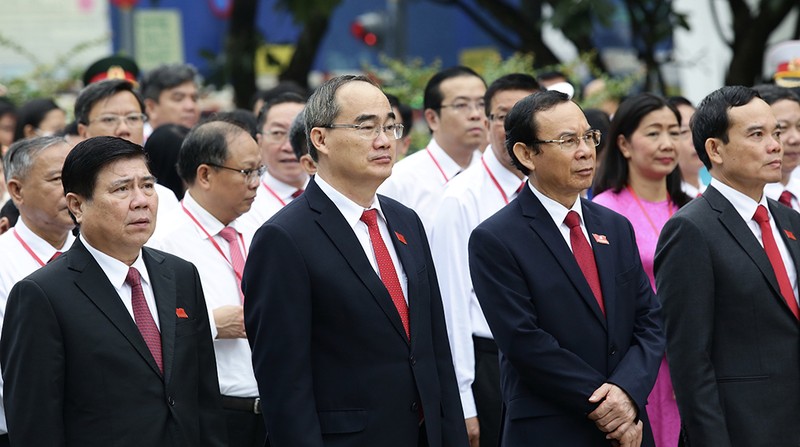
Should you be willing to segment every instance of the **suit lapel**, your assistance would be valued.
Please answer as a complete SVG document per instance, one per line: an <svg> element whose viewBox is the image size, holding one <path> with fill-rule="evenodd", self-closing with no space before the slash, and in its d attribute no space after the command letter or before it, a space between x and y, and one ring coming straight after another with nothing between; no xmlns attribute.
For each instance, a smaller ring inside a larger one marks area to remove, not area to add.
<svg viewBox="0 0 800 447"><path fill-rule="evenodd" d="M352 229L333 203L312 179L303 195L308 202L310 207L319 214L316 220L318 224L338 250L351 268L368 290L403 340L408 344L408 339L397 311L386 288L378 275L373 269Z"/></svg>
<svg viewBox="0 0 800 447"><path fill-rule="evenodd" d="M774 271L764 249L759 243L753 233L732 204L713 187L709 187L702 196L708 201L712 208L719 212L719 219L723 226L727 229L734 239L747 254L755 264L770 285L775 296L783 301Z"/></svg>
<svg viewBox="0 0 800 447"><path fill-rule="evenodd" d="M581 297L601 324L606 328L606 318L602 313L592 291L575 258L565 241L560 231L542 204L529 188L524 188L518 198L524 216L530 218L530 225L544 243L577 290ZM603 279L601 276L601 285Z"/></svg>
<svg viewBox="0 0 800 447"><path fill-rule="evenodd" d="M170 379L174 362L176 313L176 287L173 269L165 267L163 255L143 247L142 252L152 286L158 312L161 336L162 352L162 362L164 369L164 377L167 383Z"/></svg>
<svg viewBox="0 0 800 447"><path fill-rule="evenodd" d="M88 251L78 239L69 251L75 255L70 257L69 268L79 273L75 281L76 285L112 323L159 376L161 373L140 332L133 319L114 288L103 271Z"/></svg>
<svg viewBox="0 0 800 447"><path fill-rule="evenodd" d="M381 207L386 217L391 240L400 261L406 274L407 282L407 289L409 313L409 321L411 341L413 345L417 332L413 329L420 326L420 307L417 299L419 296L419 279L417 275L418 267L415 262L408 242L406 238L416 234L413 229L407 228L403 228L401 219L392 205L381 200ZM412 245L416 240L412 239Z"/></svg>

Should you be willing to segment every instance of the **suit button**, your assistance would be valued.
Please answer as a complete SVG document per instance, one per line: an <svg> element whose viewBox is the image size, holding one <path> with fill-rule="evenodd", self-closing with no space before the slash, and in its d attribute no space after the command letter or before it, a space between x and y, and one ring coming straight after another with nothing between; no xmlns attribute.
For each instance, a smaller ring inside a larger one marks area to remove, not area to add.
<svg viewBox="0 0 800 447"><path fill-rule="evenodd" d="M416 359L414 355L410 356L409 360L412 366L415 366L416 362Z"/></svg>
<svg viewBox="0 0 800 447"><path fill-rule="evenodd" d="M417 412L419 408L418 405L419 404L415 401L416 402L412 402L410 410L413 412Z"/></svg>
<svg viewBox="0 0 800 447"><path fill-rule="evenodd" d="M169 396L168 399L168 403L170 406L174 406L175 405L175 401L173 397L171 396Z"/></svg>
<svg viewBox="0 0 800 447"><path fill-rule="evenodd" d="M611 345L609 349L609 354L610 356L614 356L617 352L617 348L615 345Z"/></svg>

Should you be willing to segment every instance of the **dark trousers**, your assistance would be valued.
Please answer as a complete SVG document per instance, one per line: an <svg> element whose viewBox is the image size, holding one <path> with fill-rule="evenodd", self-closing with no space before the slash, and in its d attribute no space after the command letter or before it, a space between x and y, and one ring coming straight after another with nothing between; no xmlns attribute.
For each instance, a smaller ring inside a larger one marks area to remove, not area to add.
<svg viewBox="0 0 800 447"><path fill-rule="evenodd" d="M499 434L501 425L502 401L500 387L499 361L497 347L493 339L473 336L475 356L475 378L472 385L473 396L475 400L480 429L480 447L496 447L499 443Z"/></svg>
<svg viewBox="0 0 800 447"><path fill-rule="evenodd" d="M225 408L224 412L228 434L229 441L227 445L231 447L265 447L270 445L266 441L266 433L263 415L244 411Z"/></svg>
<svg viewBox="0 0 800 447"><path fill-rule="evenodd" d="M0 435L0 447L9 447L10 445L9 437L8 434L2 434L4 435Z"/></svg>

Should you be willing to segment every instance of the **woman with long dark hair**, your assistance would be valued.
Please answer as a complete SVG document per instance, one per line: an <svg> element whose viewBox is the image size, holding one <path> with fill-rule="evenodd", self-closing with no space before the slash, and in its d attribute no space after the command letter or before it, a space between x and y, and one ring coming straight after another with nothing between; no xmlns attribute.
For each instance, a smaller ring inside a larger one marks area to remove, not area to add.
<svg viewBox="0 0 800 447"><path fill-rule="evenodd" d="M622 103L611 122L606 148L593 190L595 194L593 201L609 208L627 217L633 226L642 263L655 291L653 263L658 237L663 226L679 207L691 200L681 189L681 176L678 166L677 146L680 142L681 117L677 109L661 97L650 93L642 93L629 98ZM647 412L657 447L672 447L677 445L680 431L680 420L665 357L662 361L655 385L648 399Z"/></svg>

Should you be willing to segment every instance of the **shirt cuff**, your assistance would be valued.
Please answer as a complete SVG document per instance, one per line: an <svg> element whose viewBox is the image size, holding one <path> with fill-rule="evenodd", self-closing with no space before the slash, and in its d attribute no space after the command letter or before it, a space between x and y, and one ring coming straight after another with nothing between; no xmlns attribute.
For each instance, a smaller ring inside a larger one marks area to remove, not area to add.
<svg viewBox="0 0 800 447"><path fill-rule="evenodd" d="M478 416L474 399L473 394L470 389L470 391L466 392L460 394L464 416L465 419Z"/></svg>

